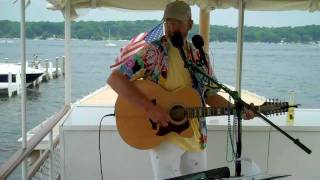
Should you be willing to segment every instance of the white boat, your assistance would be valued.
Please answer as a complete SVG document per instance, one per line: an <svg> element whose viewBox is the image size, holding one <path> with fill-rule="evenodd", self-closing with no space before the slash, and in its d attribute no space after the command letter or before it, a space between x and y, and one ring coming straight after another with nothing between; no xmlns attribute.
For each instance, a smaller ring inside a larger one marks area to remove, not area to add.
<svg viewBox="0 0 320 180"><path fill-rule="evenodd" d="M107 41L105 44L106 47L113 47L118 46L110 41Z"/></svg>
<svg viewBox="0 0 320 180"><path fill-rule="evenodd" d="M108 39L106 43L105 44L106 47L113 47L117 46L117 45L111 42L110 37L110 27L108 30Z"/></svg>
<svg viewBox="0 0 320 180"><path fill-rule="evenodd" d="M12 83L16 83L16 76L21 74L21 65L12 63L0 63L0 89L8 89L9 83L9 74L12 74ZM27 86L29 86L32 82L36 80L42 75L43 75L44 72L45 71L37 69L28 67L26 69L26 78Z"/></svg>
<svg viewBox="0 0 320 180"><path fill-rule="evenodd" d="M69 180L76 179L101 179L102 174L105 179L152 179L152 172L148 151L143 151L132 148L122 141L116 129L114 117L108 117L104 119L100 128L99 124L102 117L115 111L114 105L117 95L108 86L104 87L75 103L71 104L70 42L70 29L71 17L75 16L74 9L82 8L110 7L143 10L162 10L168 1L146 0L132 1L128 0L120 3L116 0L102 0L98 2L89 0L72 0L66 1L50 1L49 8L65 11L66 50L65 105L63 109L48 119L37 132L34 132L27 138L25 133L21 141L28 139L26 146L17 151L9 160L0 167L0 179L5 179L20 165L23 160L27 160L30 155L35 153L36 159L27 170L26 162L22 164L22 178L25 179L34 177ZM243 122L242 134L243 140L243 176L229 179L256 179L251 176L267 177L267 174L291 174L287 179L320 179L319 167L320 153L320 124L317 118L320 116L320 109L297 109L295 113L295 120L291 122L286 121L287 117L283 115L270 118L274 122L294 137L299 139L314 152L309 156L272 127L260 119ZM292 1L283 0L273 1L251 1L215 0L186 2L197 4L200 8L200 33L203 37L207 48L209 37L208 27L211 9L221 9L233 7L239 9L238 46L236 91L241 89L242 54L244 6L249 10L308 10L312 11L319 10L319 1L300 0ZM207 119L208 125L208 168L212 169L225 166L230 167L232 176L234 171L234 162L229 163L226 159L227 134L229 129L227 117L219 118L213 117ZM59 127L59 134L51 132L55 127ZM101 148L99 148L99 134L101 128ZM101 154L102 164L99 163L99 150ZM45 146L39 147L45 142ZM244 157L249 157L252 161Z"/></svg>

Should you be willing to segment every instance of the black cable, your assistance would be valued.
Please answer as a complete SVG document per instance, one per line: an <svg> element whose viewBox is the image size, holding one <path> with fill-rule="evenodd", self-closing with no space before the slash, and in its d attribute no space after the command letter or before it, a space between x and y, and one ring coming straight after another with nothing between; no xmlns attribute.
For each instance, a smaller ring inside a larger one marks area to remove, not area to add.
<svg viewBox="0 0 320 180"><path fill-rule="evenodd" d="M100 137L101 135L100 136L101 132L101 127L102 121L105 117L110 116L115 116L115 114L106 114L108 115L104 115L101 119L99 125L98 139L99 155L100 165L100 169L101 179L103 180L102 164L101 149Z"/></svg>

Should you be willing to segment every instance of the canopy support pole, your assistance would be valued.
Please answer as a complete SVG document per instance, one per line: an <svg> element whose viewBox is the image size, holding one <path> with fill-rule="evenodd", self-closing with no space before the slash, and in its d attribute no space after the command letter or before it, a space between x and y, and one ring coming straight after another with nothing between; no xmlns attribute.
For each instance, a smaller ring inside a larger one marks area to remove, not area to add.
<svg viewBox="0 0 320 180"><path fill-rule="evenodd" d="M70 46L71 36L71 28L70 9L70 0L67 0L64 13L65 17L65 106L70 106L71 102L71 51Z"/></svg>
<svg viewBox="0 0 320 180"><path fill-rule="evenodd" d="M22 149L25 150L27 149L27 143L26 116L26 50L25 29L25 0L21 0L20 9L21 14L20 29L20 46L21 66L21 123L22 143ZM27 180L27 174L28 176L27 167L27 160L22 161L22 180Z"/></svg>
<svg viewBox="0 0 320 180"><path fill-rule="evenodd" d="M236 90L239 94L239 97L241 97L241 88L242 68L243 48L243 33L244 17L244 13L245 5L244 0L238 0L238 5L239 9L238 20L237 41L237 57L236 78ZM237 116L236 137L236 150L235 171L235 176L240 177L241 175L241 163L242 145L242 127L241 112L237 112L238 116ZM243 110L242 109L239 105L238 110L239 111ZM238 106L237 103L234 105Z"/></svg>
<svg viewBox="0 0 320 180"><path fill-rule="evenodd" d="M199 22L199 30L200 34L202 37L204 41L204 51L208 52L209 48L209 40L210 30L210 11L206 9L200 9Z"/></svg>
<svg viewBox="0 0 320 180"><path fill-rule="evenodd" d="M236 73L236 92L237 90L241 98L241 88L242 70L242 63L243 55L243 34L244 16L244 5L245 7L243 0L240 0L238 1L239 5L238 23L237 36L237 54Z"/></svg>

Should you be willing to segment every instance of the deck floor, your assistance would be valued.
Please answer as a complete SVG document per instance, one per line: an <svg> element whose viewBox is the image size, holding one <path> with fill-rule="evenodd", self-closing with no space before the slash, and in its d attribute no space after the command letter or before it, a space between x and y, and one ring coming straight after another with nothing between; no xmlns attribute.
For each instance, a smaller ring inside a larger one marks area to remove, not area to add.
<svg viewBox="0 0 320 180"><path fill-rule="evenodd" d="M109 86L106 86L89 95L80 101L80 105L85 105L104 106L114 106L115 103L118 96L116 92ZM252 103L256 105L261 105L265 102L265 98L261 96L259 96L246 90L242 91L241 96L245 102L250 103L248 104ZM226 99L230 99L227 93L221 92L217 93Z"/></svg>

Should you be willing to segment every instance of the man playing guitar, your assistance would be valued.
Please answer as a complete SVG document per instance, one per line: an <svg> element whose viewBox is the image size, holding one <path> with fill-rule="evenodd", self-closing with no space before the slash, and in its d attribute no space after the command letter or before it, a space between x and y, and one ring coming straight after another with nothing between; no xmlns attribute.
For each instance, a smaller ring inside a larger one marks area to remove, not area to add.
<svg viewBox="0 0 320 180"><path fill-rule="evenodd" d="M179 33L183 38L183 49L188 59L195 63L207 73L213 76L210 61L205 62L201 61L200 54L196 48L187 40L188 34L192 27L193 23L190 6L182 1L175 1L166 5L163 18L164 22L165 34L162 38L151 43L128 59L124 64L112 72L107 82L119 95L137 107L142 108L152 122L162 127L167 127L170 122L170 116L168 110L153 102L135 86L134 82L140 79L147 79L168 91L175 91L185 87L191 87L197 90L202 101L202 106L207 105L217 107L227 107L229 102L217 94L215 90L210 89L204 86L197 77L197 75L191 75L188 70L184 67L184 63L179 54L178 49L173 46L170 40L174 33ZM205 118L194 118L189 121L193 133L192 137L188 138L183 137L175 133L169 133L165 141L150 150L151 160L154 172L155 179L164 179L206 170L206 144L207 132ZM244 119L250 119L254 117L252 110L244 112Z"/></svg>

